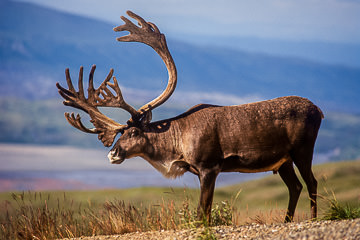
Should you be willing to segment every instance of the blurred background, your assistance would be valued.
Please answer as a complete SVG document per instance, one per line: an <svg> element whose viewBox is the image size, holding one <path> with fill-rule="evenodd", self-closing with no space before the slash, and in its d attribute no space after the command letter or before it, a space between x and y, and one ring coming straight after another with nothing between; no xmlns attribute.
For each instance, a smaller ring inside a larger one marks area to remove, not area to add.
<svg viewBox="0 0 360 240"><path fill-rule="evenodd" d="M97 85L103 81L109 70L113 68L127 102L134 106L139 106L154 98L166 87L167 73L162 61L150 47L137 43L120 43L115 40L120 34L113 32L112 28L122 24L120 17L129 9L156 24L165 35L178 70L178 87L169 101L154 111L154 120L176 116L198 103L209 103L221 105L235 105L289 95L297 95L309 98L323 110L325 117L320 130L314 158L315 164L333 161L360 159L360 1L354 0L296 1L276 0L244 1L230 0L226 1L142 0L110 0L106 1L84 0L69 0L57 1L35 0L20 1L0 0L0 191L19 190L123 188L141 186L197 186L197 178L190 174L176 180L166 180L143 159L130 159L119 165L111 165L106 158L108 150L98 141L96 136L83 133L70 126L64 118L64 112L75 110L64 106L55 86L56 81L65 86L65 70L68 66L75 82L80 66L84 66L85 77L90 70L92 64L96 64L95 81ZM231 173L220 175L217 185L224 186L264 175ZM119 109L103 110L120 123L125 123L129 116ZM86 123L86 114L81 113Z"/></svg>

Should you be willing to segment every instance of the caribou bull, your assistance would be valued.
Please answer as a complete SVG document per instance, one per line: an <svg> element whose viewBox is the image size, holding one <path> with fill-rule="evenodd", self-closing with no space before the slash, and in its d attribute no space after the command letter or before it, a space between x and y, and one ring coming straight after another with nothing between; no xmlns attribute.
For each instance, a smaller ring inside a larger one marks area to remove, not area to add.
<svg viewBox="0 0 360 240"><path fill-rule="evenodd" d="M106 147L111 147L117 134L121 132L121 136L110 151L108 157L111 163L120 164L126 159L138 156L146 160L166 177L175 178L182 175L188 171L198 176L200 182L201 190L198 212L199 217L205 216L209 222L216 178L220 172L243 172L248 173L269 171L278 172L288 188L289 192L289 202L285 222L292 221L302 186L295 173L293 164L295 164L306 184L310 199L312 219L316 217L317 213L316 197L317 193L317 182L311 169L314 145L323 115L320 109L307 99L295 96L282 97L270 100L235 106L221 106L202 104L193 107L186 112L176 117L151 123L151 111L165 102L174 91L177 81L177 73L175 64L167 47L165 37L159 30L155 24L145 21L140 16L128 11L129 16L138 21L139 27L125 17L120 18L126 23L113 29L118 32L129 31L128 35L117 38L118 41L129 42L139 42L149 45L160 55L168 70L169 78L167 86L160 96L141 107L137 110L125 102L112 69L106 78L96 90L93 85L94 65L91 70L86 98L83 86L83 67L80 68L77 92L73 86L68 69L65 70L68 89L64 88L57 83L60 95L65 99L64 104L85 111L90 117L95 128L90 129L85 127L82 123L79 115L65 113L65 117L71 125L84 132L96 134ZM101 113L97 107L117 107L125 110L132 115L125 125L119 124Z"/></svg>

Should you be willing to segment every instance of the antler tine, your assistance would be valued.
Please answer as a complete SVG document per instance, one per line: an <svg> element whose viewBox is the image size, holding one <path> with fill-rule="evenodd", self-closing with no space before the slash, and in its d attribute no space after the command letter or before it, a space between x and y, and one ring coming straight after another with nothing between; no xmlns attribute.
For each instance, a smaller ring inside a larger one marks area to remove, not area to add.
<svg viewBox="0 0 360 240"><path fill-rule="evenodd" d="M96 134L100 132L95 128L93 128L91 129L87 128L82 124L80 115L78 113L76 117L75 117L74 113L70 113L72 114L66 112L65 115L65 117L70 124L74 127L84 132L89 133Z"/></svg>
<svg viewBox="0 0 360 240"><path fill-rule="evenodd" d="M96 102L94 94L95 90L94 88L93 81L94 72L96 68L96 65L93 65L90 72L89 76L88 93L88 101L90 101L94 103ZM109 72L112 73L112 71Z"/></svg>
<svg viewBox="0 0 360 240"><path fill-rule="evenodd" d="M66 78L67 84L69 88L69 89L71 92L75 92L75 90L73 86L69 71L69 68L66 68L65 71Z"/></svg>
<svg viewBox="0 0 360 240"><path fill-rule="evenodd" d="M166 89L156 98L150 102L141 107L137 111L141 117L139 119L143 117L150 119L151 114L148 114L148 112L164 103L172 94L176 87L177 81L177 73L175 64L169 51L167 45L165 36L163 35L155 24L150 22L147 22L142 18L131 11L127 11L127 14L132 18L138 21L139 27L134 24L130 20L123 16L120 18L126 23L113 29L117 32L123 31L127 31L130 33L128 35L116 38L118 41L129 42L140 42L148 45L154 49L160 56L163 60L167 68L169 76L168 83Z"/></svg>
<svg viewBox="0 0 360 240"><path fill-rule="evenodd" d="M153 32L160 33L160 31L158 27L153 23L149 22L147 22L151 27L151 28L155 31Z"/></svg>
<svg viewBox="0 0 360 240"><path fill-rule="evenodd" d="M78 86L79 92L78 90L78 95L81 100L85 101L85 97L83 85L83 66L80 67L80 68L78 80ZM91 70L93 75L93 71L95 70L94 65ZM91 76L91 73L90 74Z"/></svg>

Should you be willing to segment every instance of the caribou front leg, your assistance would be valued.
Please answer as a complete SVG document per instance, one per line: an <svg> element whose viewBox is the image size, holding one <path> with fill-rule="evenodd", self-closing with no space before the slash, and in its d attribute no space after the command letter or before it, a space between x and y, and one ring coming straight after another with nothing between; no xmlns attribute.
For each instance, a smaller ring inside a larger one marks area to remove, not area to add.
<svg viewBox="0 0 360 240"><path fill-rule="evenodd" d="M197 211L197 214L198 220L203 221L201 220L206 220L208 224L210 224L211 218L211 208L213 200L214 191L216 179L218 174L218 171L210 170L206 171L201 171L199 175L200 185L201 191L200 195L200 199Z"/></svg>

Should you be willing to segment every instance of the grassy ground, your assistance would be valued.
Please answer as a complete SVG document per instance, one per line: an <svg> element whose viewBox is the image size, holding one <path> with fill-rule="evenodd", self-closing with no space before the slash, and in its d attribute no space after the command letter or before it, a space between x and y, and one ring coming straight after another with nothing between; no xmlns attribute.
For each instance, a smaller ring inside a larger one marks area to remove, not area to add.
<svg viewBox="0 0 360 240"><path fill-rule="evenodd" d="M57 225L62 226L61 222L69 228L64 232L53 237L117 233L142 230L161 229L178 229L190 225L193 219L200 191L196 189L166 188L134 188L132 189L89 191L44 192L38 193L33 192L27 193L0 193L0 220L2 231L7 233L5 221L18 222L11 227L16 229L23 225L28 229L34 227L33 225L43 226L45 221L49 226L41 236L48 236L46 231L51 232L62 231ZM227 223L240 224L250 222L258 222L263 223L282 222L284 217L288 201L288 190L278 175L271 175L264 178L235 185L216 189L213 206L215 219L220 216L226 219L216 219L217 224ZM313 170L318 182L319 204L319 213L320 217L324 216L324 212L329 209L329 200L333 199L334 192L338 203L356 207L360 206L360 160L356 161L345 161L314 166ZM296 211L295 221L301 221L310 218L310 202L308 198L306 187L303 182L304 187ZM25 233L18 233L20 240ZM233 216L228 217L230 208ZM119 215L122 220L119 224Z"/></svg>

